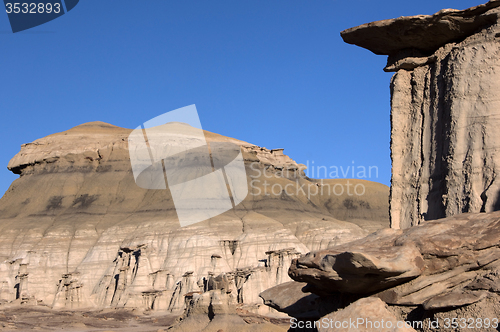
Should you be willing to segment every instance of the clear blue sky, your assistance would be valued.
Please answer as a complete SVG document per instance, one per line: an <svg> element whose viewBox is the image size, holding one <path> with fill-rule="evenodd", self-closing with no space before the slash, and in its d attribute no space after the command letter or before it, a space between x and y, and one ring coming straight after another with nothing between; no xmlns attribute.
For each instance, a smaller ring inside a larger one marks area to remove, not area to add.
<svg viewBox="0 0 500 332"><path fill-rule="evenodd" d="M20 150L20 145L83 123L98 120L131 129L162 113L195 103L204 129L270 148L285 148L285 153L300 163L330 167L367 166L378 166L378 178L373 174L371 180L390 185L390 135L389 74L382 71L387 58L343 42L339 34L341 30L372 21L409 15L432 14L443 8L465 9L483 2L460 0L433 1L313 0L202 0L198 1L182 0L82 0L72 11L55 20L24 32L12 34L6 14L0 13L1 66L0 71L1 144L0 153L0 196L16 177L6 169L8 162Z"/></svg>

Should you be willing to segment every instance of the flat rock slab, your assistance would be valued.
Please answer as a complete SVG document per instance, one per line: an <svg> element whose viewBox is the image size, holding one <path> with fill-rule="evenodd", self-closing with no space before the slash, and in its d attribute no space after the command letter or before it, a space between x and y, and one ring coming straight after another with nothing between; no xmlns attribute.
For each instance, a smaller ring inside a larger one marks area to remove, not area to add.
<svg viewBox="0 0 500 332"><path fill-rule="evenodd" d="M444 9L433 15L422 15L383 20L365 24L342 31L341 36L346 43L353 44L367 49L378 55L393 55L404 49L414 49L431 54L440 47L448 43L458 41L471 35L479 29L497 22L497 14L488 11L500 6L500 1L492 0L485 4L464 10Z"/></svg>
<svg viewBox="0 0 500 332"><path fill-rule="evenodd" d="M263 303L281 312L284 312L293 317L302 318L320 317L319 312L319 308L320 296L303 290L307 283L302 283L293 281L278 285L266 290L258 295L265 301Z"/></svg>

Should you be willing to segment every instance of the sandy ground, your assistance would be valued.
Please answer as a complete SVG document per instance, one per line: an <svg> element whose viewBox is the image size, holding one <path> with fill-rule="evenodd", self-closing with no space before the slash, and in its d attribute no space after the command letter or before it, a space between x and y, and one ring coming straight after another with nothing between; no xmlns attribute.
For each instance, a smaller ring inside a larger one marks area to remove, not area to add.
<svg viewBox="0 0 500 332"><path fill-rule="evenodd" d="M152 314L146 315L142 312L131 310L114 310L86 311L59 311L41 306L34 307L24 307L0 308L0 331L56 331L58 330L71 332L82 331L103 331L130 332L134 331L155 332L164 330L175 322L177 315Z"/></svg>
<svg viewBox="0 0 500 332"><path fill-rule="evenodd" d="M139 310L109 309L94 311L78 310L80 311L63 311L53 310L47 307L41 306L16 306L18 307L0 308L0 331L57 331L80 332L86 331L91 332L162 332L175 323L177 315L158 313L145 313ZM258 324L266 321L284 327L289 327L289 320L285 319L274 319L242 312L238 314L249 324Z"/></svg>

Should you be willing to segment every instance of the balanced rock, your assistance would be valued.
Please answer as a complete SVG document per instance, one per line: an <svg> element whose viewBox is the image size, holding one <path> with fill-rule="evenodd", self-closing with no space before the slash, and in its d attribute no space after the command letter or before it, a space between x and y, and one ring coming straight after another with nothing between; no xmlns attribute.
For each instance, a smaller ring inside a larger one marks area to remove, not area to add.
<svg viewBox="0 0 500 332"><path fill-rule="evenodd" d="M391 228L407 228L423 221L442 218L465 212L492 212L500 209L500 182L496 178L500 172L500 156L496 148L500 139L498 132L499 120L496 114L500 109L499 93L500 89L499 71L500 65L500 27L498 23L500 1L494 0L485 4L465 10L443 10L431 16L422 15L375 22L346 30L341 34L345 41L369 49L376 53L389 55L386 71L396 72L391 81L391 145L392 173L390 207Z"/></svg>

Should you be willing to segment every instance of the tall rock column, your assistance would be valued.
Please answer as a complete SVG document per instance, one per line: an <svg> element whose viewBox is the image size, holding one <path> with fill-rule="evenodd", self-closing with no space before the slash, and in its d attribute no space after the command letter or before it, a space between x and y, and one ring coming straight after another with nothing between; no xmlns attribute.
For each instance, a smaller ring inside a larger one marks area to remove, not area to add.
<svg viewBox="0 0 500 332"><path fill-rule="evenodd" d="M441 218L464 212L488 212L500 209L500 148L500 27L498 23L500 0L494 0L482 5L464 10L443 10L431 16L423 15L374 22L346 30L341 33L344 41L366 48L377 54L389 55L387 67L383 70L396 72L391 81L391 147L392 173L390 203L391 228L408 228L424 221Z"/></svg>

